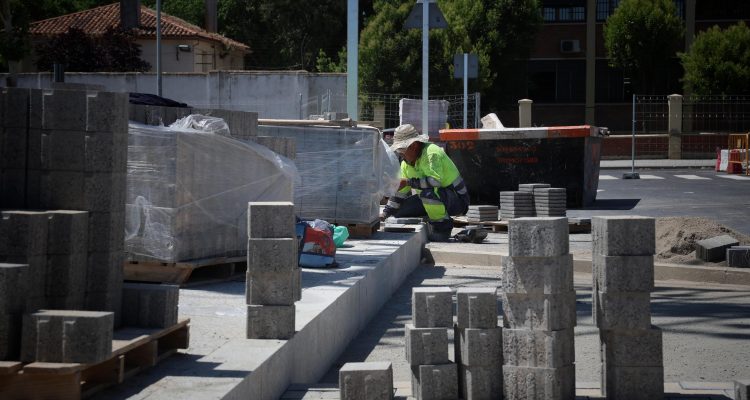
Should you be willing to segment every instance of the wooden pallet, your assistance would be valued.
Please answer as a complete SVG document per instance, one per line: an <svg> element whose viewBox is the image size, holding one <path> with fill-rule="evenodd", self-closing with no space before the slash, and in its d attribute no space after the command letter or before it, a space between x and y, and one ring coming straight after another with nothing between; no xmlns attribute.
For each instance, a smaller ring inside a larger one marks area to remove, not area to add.
<svg viewBox="0 0 750 400"><path fill-rule="evenodd" d="M204 283L210 280L225 280L242 271L246 266L246 256L237 257L220 257L172 263L153 261L126 261L124 265L124 279L131 281L170 283L184 286L190 279Z"/></svg>
<svg viewBox="0 0 750 400"><path fill-rule="evenodd" d="M465 217L454 217L454 226L461 227L471 225L479 225L492 230L494 232L506 232L508 228L508 220L492 221L468 222ZM591 230L591 226L590 221L579 221L572 218L569 222L569 233L589 233Z"/></svg>
<svg viewBox="0 0 750 400"><path fill-rule="evenodd" d="M114 331L112 355L102 362L94 364L60 363L49 363L39 362L24 364L13 361L0 361L0 398L6 400L25 399L71 399L76 400L88 397L110 386L118 384L140 372L155 365L164 359L176 353L178 349L186 349L189 344L189 319L183 319L173 326L165 329L126 328Z"/></svg>
<svg viewBox="0 0 750 400"><path fill-rule="evenodd" d="M354 223L335 223L338 225L347 227L349 234L350 238L370 238L373 234L379 230L381 222L378 218L376 220L368 224Z"/></svg>

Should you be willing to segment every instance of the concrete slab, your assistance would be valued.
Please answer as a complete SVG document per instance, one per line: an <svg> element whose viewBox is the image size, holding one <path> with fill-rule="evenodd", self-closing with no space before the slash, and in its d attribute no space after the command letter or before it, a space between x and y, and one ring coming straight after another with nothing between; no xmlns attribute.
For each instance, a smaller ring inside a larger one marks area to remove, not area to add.
<svg viewBox="0 0 750 400"><path fill-rule="evenodd" d="M104 391L94 397L102 399L121 398L143 399L148 398L179 398L184 400L214 398L279 399L291 383L316 383L326 372L351 340L357 336L419 263L426 234L417 233L378 233L368 240L354 240L346 242L351 246L338 249L337 260L342 267L334 269L303 269L303 297L296 304L296 333L291 340L267 340L245 339L245 285L243 281L217 283L180 291L180 317L191 318L191 347L184 352L165 360L158 367L138 375L118 386Z"/></svg>

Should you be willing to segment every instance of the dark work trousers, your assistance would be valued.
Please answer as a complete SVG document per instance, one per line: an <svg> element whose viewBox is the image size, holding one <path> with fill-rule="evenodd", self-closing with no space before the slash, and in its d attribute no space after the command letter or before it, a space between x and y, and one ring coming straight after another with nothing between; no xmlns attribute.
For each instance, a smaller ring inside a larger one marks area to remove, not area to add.
<svg viewBox="0 0 750 400"><path fill-rule="evenodd" d="M448 215L452 216L463 215L468 211L469 204L463 199L453 189L441 188L438 191L438 195L445 205ZM393 216L397 218L422 217L428 217L424 207L419 193L408 197L402 202L400 207L396 210Z"/></svg>

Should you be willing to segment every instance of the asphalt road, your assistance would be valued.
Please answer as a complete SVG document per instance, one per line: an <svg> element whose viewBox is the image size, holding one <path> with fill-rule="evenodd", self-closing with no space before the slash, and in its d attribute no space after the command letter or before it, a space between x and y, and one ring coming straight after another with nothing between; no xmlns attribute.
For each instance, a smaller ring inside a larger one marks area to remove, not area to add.
<svg viewBox="0 0 750 400"><path fill-rule="evenodd" d="M658 283L652 298L652 324L663 329L665 382L727 382L737 379L748 379L750 369L750 287L700 284L671 281ZM338 370L345 362L378 361L392 361L395 382L410 382L410 370L405 358L404 337L404 325L411 320L411 288L417 286L449 286L454 290L462 286L499 286L499 271L494 269L432 266L419 266L356 339L352 341L341 357L319 383L334 384L338 382ZM598 383L600 370L598 332L591 318L591 276L577 274L575 279L577 295L577 324L575 332L576 381L580 383Z"/></svg>
<svg viewBox="0 0 750 400"><path fill-rule="evenodd" d="M623 214L659 217L664 216L704 216L746 234L750 235L750 176L730 175L707 169L638 169L641 179L636 180L622 179L622 174L631 170L606 169L601 171L596 204L580 210L568 210L568 217L589 217L593 215L614 215Z"/></svg>

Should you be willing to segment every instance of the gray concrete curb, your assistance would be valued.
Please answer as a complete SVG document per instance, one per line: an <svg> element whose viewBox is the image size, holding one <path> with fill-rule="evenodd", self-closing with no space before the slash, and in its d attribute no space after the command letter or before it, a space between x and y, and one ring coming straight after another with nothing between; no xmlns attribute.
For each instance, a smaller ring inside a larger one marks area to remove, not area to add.
<svg viewBox="0 0 750 400"><path fill-rule="evenodd" d="M661 263L656 263L654 273L656 281L677 280L701 283L711 283L737 285L750 286L750 269L746 269L722 267L709 267ZM476 253L456 252L424 248L426 252L436 264L483 266L499 268L503 255L496 252L486 252ZM574 259L574 271L580 273L591 273L591 260L585 259Z"/></svg>

